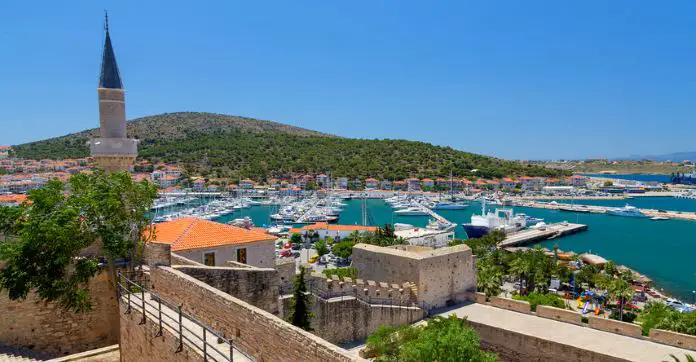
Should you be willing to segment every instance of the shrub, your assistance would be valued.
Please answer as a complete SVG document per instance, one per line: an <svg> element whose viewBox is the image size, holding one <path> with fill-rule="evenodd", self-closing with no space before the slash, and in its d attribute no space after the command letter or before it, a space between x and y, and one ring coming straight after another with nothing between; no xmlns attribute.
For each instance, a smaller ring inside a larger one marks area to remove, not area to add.
<svg viewBox="0 0 696 362"><path fill-rule="evenodd" d="M528 294L523 296L517 294L513 295L513 299L518 300L526 301L530 303L531 311L536 311L536 307L539 305L545 305L560 308L565 308L565 303L558 295L549 293L544 293L532 292Z"/></svg>
<svg viewBox="0 0 696 362"><path fill-rule="evenodd" d="M353 278L357 278L358 274L358 269L353 267L344 267L340 268L324 269L323 272L327 277L331 277L332 275L336 275L340 278L346 277Z"/></svg>

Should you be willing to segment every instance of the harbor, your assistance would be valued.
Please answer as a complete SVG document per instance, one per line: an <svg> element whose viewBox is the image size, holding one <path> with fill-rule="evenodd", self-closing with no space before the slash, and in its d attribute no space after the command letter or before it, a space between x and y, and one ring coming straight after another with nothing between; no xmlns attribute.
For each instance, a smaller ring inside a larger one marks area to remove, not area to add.
<svg viewBox="0 0 696 362"><path fill-rule="evenodd" d="M619 207L594 205L574 204L561 203L553 201L546 202L540 201L514 200L511 203L516 206L555 210L584 213L594 213L607 214ZM636 211L648 218L655 220L671 219L692 221L696 221L696 212L688 212L672 210L652 209L636 208Z"/></svg>
<svg viewBox="0 0 696 362"><path fill-rule="evenodd" d="M514 247L523 246L547 240L554 239L588 230L588 225L564 222L560 222L547 225L543 228L533 228L520 231L507 235L505 239L501 242L500 247Z"/></svg>

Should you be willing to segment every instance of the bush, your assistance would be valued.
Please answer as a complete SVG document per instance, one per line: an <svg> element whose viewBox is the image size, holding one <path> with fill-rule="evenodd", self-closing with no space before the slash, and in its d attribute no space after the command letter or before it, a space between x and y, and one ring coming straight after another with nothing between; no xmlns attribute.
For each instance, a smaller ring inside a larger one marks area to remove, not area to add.
<svg viewBox="0 0 696 362"><path fill-rule="evenodd" d="M347 277L355 279L358 275L358 269L353 267L342 267L340 268L324 269L323 274L328 277L331 277L332 275L336 275L340 278Z"/></svg>
<svg viewBox="0 0 696 362"><path fill-rule="evenodd" d="M623 317L623 322L633 323L636 319L637 318L637 314L632 312L624 312ZM609 317L610 319L619 320L620 320L620 315L619 311L614 310L616 311L612 311Z"/></svg>
<svg viewBox="0 0 696 362"><path fill-rule="evenodd" d="M449 317L436 317L429 320L425 326L406 325L398 328L388 327L381 327L367 338L367 349L376 361L403 361L407 362L426 361L463 361L480 362L497 361L497 355L481 350L479 335L470 327L465 319L459 319L454 314Z"/></svg>
<svg viewBox="0 0 696 362"><path fill-rule="evenodd" d="M696 335L696 311L692 312L684 313L677 311L663 303L657 302L648 302L641 315L643 334L648 335L651 328L657 328L692 335Z"/></svg>
<svg viewBox="0 0 696 362"><path fill-rule="evenodd" d="M544 293L532 292L528 294L523 296L518 294L513 295L513 299L518 300L526 301L530 303L531 311L536 311L536 307L539 305L545 305L565 309L565 302L558 295L549 293Z"/></svg>

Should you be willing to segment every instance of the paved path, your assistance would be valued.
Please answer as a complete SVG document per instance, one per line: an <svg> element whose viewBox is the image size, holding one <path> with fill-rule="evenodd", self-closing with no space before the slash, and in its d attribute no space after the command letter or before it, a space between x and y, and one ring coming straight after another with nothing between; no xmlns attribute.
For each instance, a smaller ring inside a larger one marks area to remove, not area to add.
<svg viewBox="0 0 696 362"><path fill-rule="evenodd" d="M184 343L200 354L203 355L203 329L201 326L184 316L182 320L183 327ZM217 337L208 333L207 336L207 350L209 359L216 361L229 361L229 345L225 343L217 343ZM173 335L178 338L179 333L178 328L178 312L162 304L162 320L171 326L168 326L163 323L163 327ZM156 300L150 299L150 293L145 293L147 315L149 323L157 324L158 322L158 304ZM131 302L132 312L137 315L142 313L141 301L139 292L131 295ZM233 356L233 361L254 361L235 348ZM174 325L176 328L169 327Z"/></svg>
<svg viewBox="0 0 696 362"><path fill-rule="evenodd" d="M442 317L454 313L459 317L464 317L473 322L489 325L579 348L589 350L627 360L634 361L665 361L672 360L669 354L673 354L683 359L685 354L696 355L695 352L635 338L615 334L575 325L502 309L486 305L474 303L441 313Z"/></svg>

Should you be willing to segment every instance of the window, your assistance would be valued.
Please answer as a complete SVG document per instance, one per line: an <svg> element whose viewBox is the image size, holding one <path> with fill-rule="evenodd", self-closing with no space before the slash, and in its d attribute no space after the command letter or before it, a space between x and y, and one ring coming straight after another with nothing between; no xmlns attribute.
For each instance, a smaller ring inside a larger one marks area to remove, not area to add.
<svg viewBox="0 0 696 362"><path fill-rule="evenodd" d="M208 266L215 266L215 253L213 252L209 252L211 253L204 253L203 258L204 264Z"/></svg>
<svg viewBox="0 0 696 362"><path fill-rule="evenodd" d="M241 249L237 249L237 262L245 264L247 263L247 249L245 248L239 248Z"/></svg>

